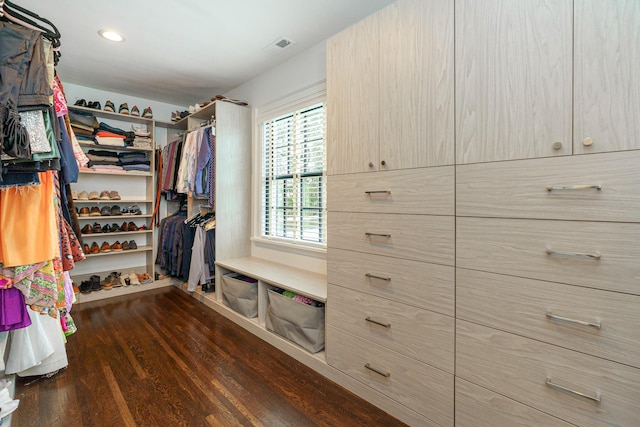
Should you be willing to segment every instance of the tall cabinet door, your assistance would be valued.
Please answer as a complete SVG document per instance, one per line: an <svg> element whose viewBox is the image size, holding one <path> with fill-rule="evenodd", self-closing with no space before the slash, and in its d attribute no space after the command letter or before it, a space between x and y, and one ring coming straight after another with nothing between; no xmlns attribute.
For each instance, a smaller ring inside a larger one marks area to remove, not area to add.
<svg viewBox="0 0 640 427"><path fill-rule="evenodd" d="M575 2L575 108L574 153L578 154L585 153L640 149L640 76L637 72L640 68L640 2L636 0L581 0Z"/></svg>
<svg viewBox="0 0 640 427"><path fill-rule="evenodd" d="M378 170L379 156L379 103L378 80L379 48L379 21L377 14L360 22L329 39L327 45L327 174L353 173Z"/></svg>
<svg viewBox="0 0 640 427"><path fill-rule="evenodd" d="M483 0L456 0L456 163L469 163L566 155L572 153L572 95L572 0Z"/></svg>
<svg viewBox="0 0 640 427"><path fill-rule="evenodd" d="M454 51L454 4L452 0L406 0L397 2L380 12L380 103L381 107L380 126L380 169L400 169L454 164L454 65L453 61Z"/></svg>

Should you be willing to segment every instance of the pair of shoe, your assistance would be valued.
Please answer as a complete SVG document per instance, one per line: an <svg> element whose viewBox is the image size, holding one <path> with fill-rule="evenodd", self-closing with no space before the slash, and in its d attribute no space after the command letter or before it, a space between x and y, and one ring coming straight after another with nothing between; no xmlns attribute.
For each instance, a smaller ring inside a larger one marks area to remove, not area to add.
<svg viewBox="0 0 640 427"><path fill-rule="evenodd" d="M105 102L105 106L104 111L111 112L115 113L115 106L112 101L108 100Z"/></svg>
<svg viewBox="0 0 640 427"><path fill-rule="evenodd" d="M121 273L119 272L111 272L101 283L102 289L109 290L110 290L114 287L118 287L122 286L121 279Z"/></svg>
<svg viewBox="0 0 640 427"><path fill-rule="evenodd" d="M94 291L99 291L102 289L101 285L100 276L96 275L92 275L89 280L80 282L82 283L79 288L81 293L87 294Z"/></svg>
<svg viewBox="0 0 640 427"><path fill-rule="evenodd" d="M100 193L99 198L101 200L121 200L121 197L117 191L113 190L109 191L110 190L104 190Z"/></svg>
<svg viewBox="0 0 640 427"><path fill-rule="evenodd" d="M142 215L142 213L140 209L137 205L131 205L131 206L124 208L121 210L121 214L126 216L133 215Z"/></svg>
<svg viewBox="0 0 640 427"><path fill-rule="evenodd" d="M150 277L148 273L143 273L139 274L136 274L137 277L141 285L142 284L146 284L153 283L153 279Z"/></svg>
<svg viewBox="0 0 640 427"><path fill-rule="evenodd" d="M125 241L121 244L122 250L137 250L138 248L136 243L135 240L131 240L129 241Z"/></svg>
<svg viewBox="0 0 640 427"><path fill-rule="evenodd" d="M211 102L218 101L223 101L232 103L243 106L247 106L248 104L246 101L228 98L226 96L222 95L217 95L211 98Z"/></svg>
<svg viewBox="0 0 640 427"><path fill-rule="evenodd" d="M189 111L185 111L179 112L181 111L176 111L171 113L171 121L174 122L180 121L182 119L186 117L190 114Z"/></svg>
<svg viewBox="0 0 640 427"><path fill-rule="evenodd" d="M132 221L128 223L125 221L120 227L121 231L138 231L140 228L133 222Z"/></svg>
<svg viewBox="0 0 640 427"><path fill-rule="evenodd" d="M96 206L90 208L86 207L79 208L78 214L80 217L95 216L121 216L122 214L119 206L115 205L111 207L107 206L100 207Z"/></svg>
<svg viewBox="0 0 640 427"><path fill-rule="evenodd" d="M89 193L85 191L78 192L72 189L71 194L71 198L74 200L121 200L120 193L114 190L104 190L100 193L93 191Z"/></svg>
<svg viewBox="0 0 640 427"><path fill-rule="evenodd" d="M122 103L117 111L121 114L134 116L139 117L141 116L140 112L136 104L133 106L130 111L127 103ZM151 107L149 106L143 110L142 117L152 119L153 115Z"/></svg>
<svg viewBox="0 0 640 427"><path fill-rule="evenodd" d="M94 109L98 109L98 110L102 109L100 102L96 101L90 101L88 102L84 99L78 99L80 100L76 101L74 105L76 106Z"/></svg>
<svg viewBox="0 0 640 427"><path fill-rule="evenodd" d="M104 241L100 247L97 242L94 241L89 248L89 254L95 255L95 254L111 252L111 244L110 246L108 242ZM88 245L84 245L83 247L83 251L87 254L87 250Z"/></svg>
<svg viewBox="0 0 640 427"><path fill-rule="evenodd" d="M136 285L140 285L141 283L139 279L137 274L134 272L130 272L132 273L126 274L121 276L121 283L125 286Z"/></svg>
<svg viewBox="0 0 640 427"><path fill-rule="evenodd" d="M121 196L119 195L118 191L112 190L103 190L100 194L96 191L87 192L85 191L78 192L72 189L72 199L77 200L121 200Z"/></svg>

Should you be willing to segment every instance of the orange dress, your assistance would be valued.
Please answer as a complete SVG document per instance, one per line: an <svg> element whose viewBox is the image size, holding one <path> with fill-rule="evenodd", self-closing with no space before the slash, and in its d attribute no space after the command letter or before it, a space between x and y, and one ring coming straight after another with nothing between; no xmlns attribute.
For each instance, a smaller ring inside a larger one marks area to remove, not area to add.
<svg viewBox="0 0 640 427"><path fill-rule="evenodd" d="M57 214L54 202L55 191L53 171L39 172L40 185L24 187L13 187L0 190L0 261L4 266L9 267L38 263L60 257L57 226Z"/></svg>

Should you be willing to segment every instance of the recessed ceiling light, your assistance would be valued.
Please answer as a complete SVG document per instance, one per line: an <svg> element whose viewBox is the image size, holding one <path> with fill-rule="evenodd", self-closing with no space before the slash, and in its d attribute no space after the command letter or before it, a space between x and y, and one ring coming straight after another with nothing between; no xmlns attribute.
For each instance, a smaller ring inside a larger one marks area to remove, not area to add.
<svg viewBox="0 0 640 427"><path fill-rule="evenodd" d="M123 36L119 33L113 30L105 30L103 29L98 31L98 34L102 37L108 40L116 42L124 42L125 40L124 36Z"/></svg>

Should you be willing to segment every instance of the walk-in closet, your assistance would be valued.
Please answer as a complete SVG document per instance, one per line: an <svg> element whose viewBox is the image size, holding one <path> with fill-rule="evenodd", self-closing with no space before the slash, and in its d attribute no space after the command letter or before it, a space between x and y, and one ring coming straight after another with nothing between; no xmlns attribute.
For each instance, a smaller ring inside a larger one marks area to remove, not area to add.
<svg viewBox="0 0 640 427"><path fill-rule="evenodd" d="M640 423L640 0L292 0L108 2L0 0L0 426L240 426L639 427Z"/></svg>

